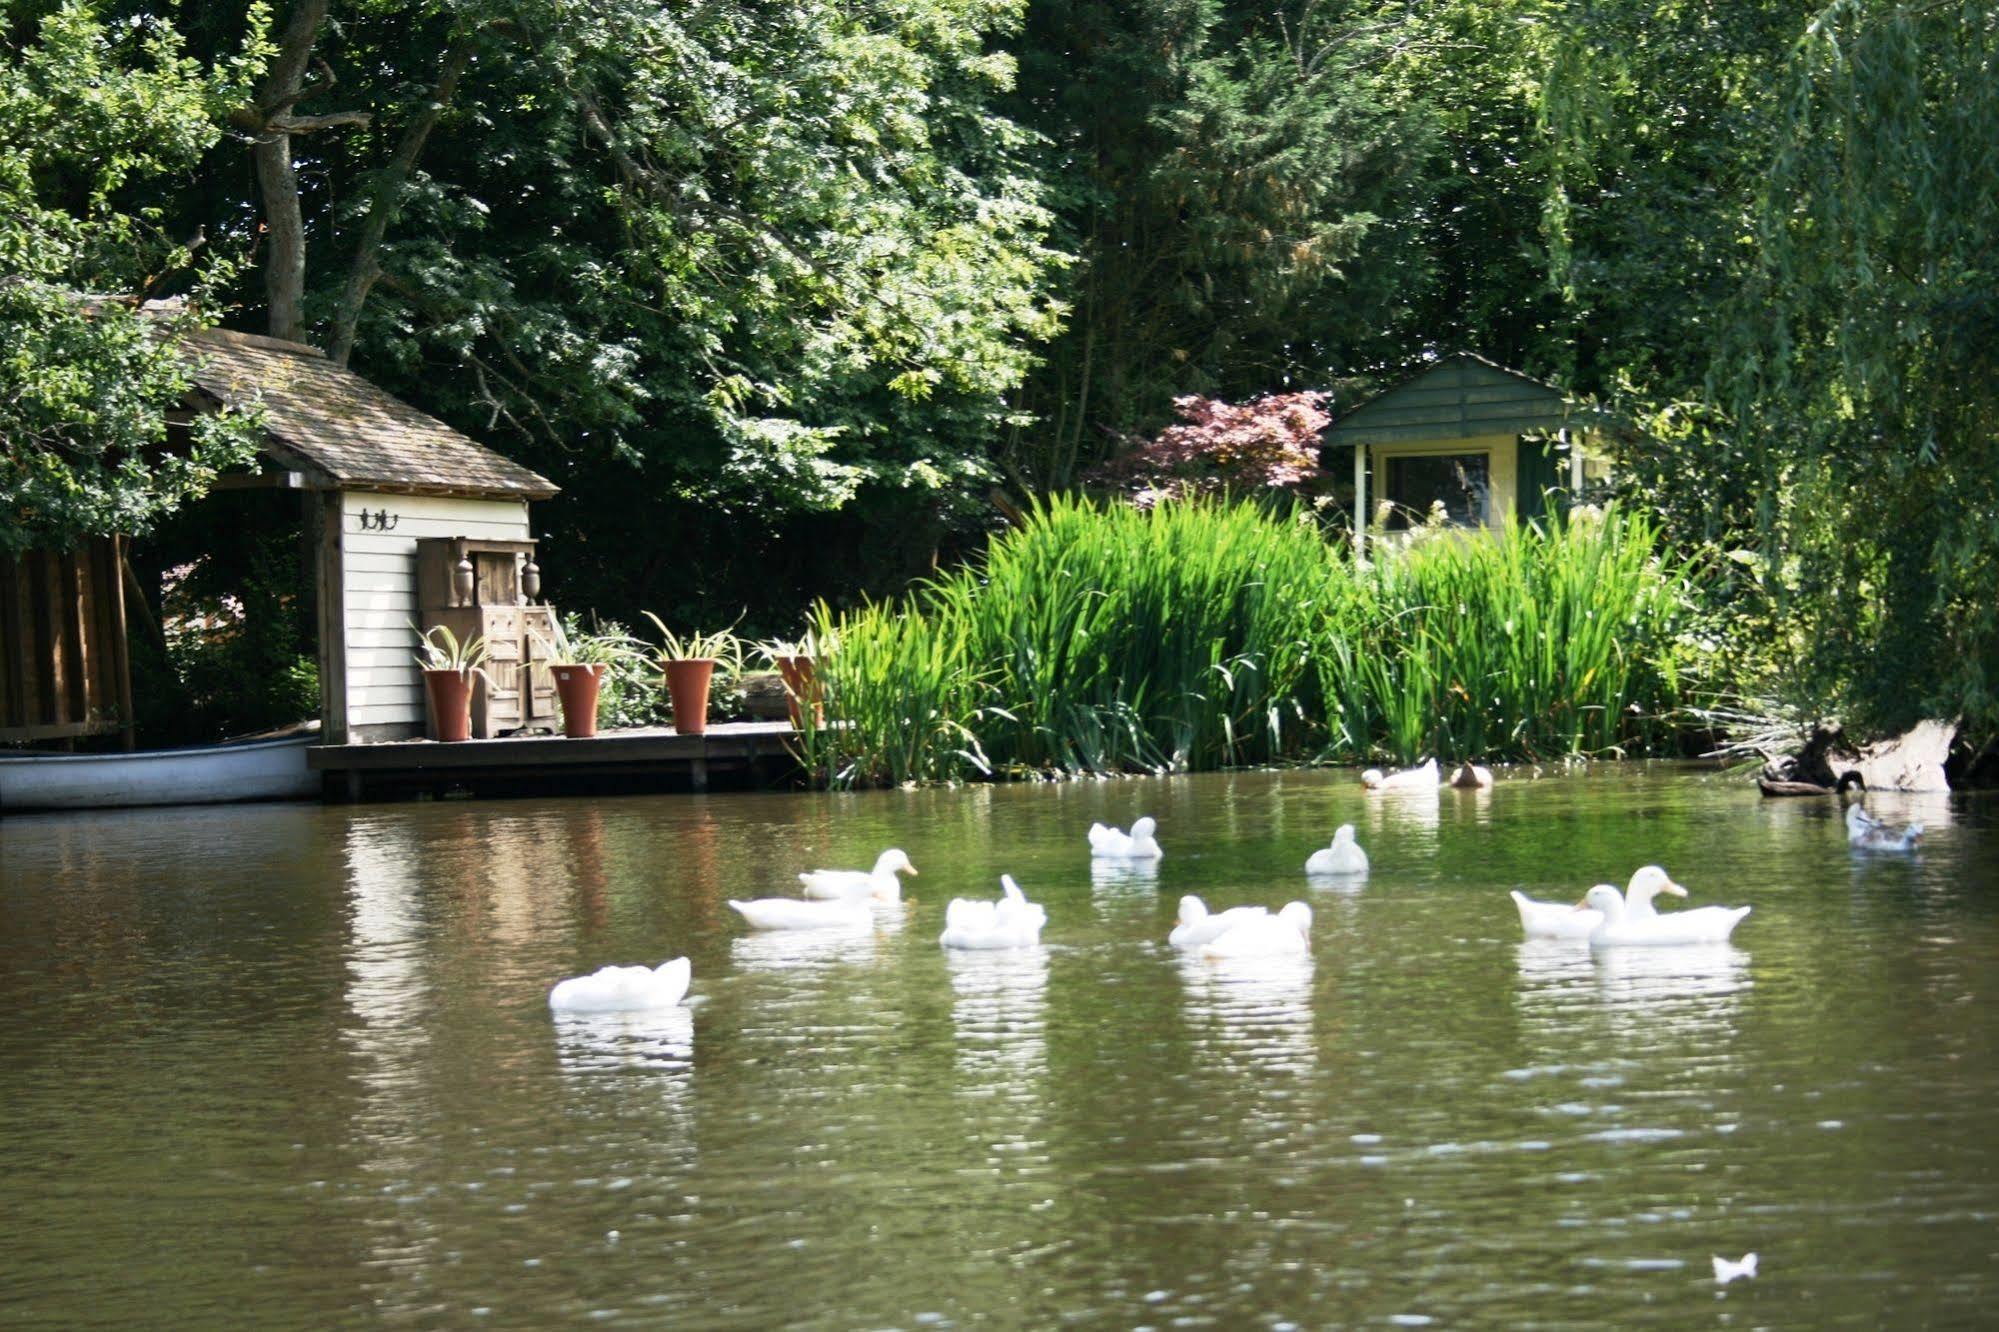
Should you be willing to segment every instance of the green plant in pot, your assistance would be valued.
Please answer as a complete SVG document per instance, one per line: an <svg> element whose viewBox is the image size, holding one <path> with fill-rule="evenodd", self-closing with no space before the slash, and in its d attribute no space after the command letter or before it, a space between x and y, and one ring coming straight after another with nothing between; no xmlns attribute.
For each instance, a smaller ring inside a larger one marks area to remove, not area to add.
<svg viewBox="0 0 1999 1332"><path fill-rule="evenodd" d="M490 681L483 667L490 654L483 636L475 634L461 642L448 626L438 625L424 631L411 624L420 645L413 658L423 673L434 738L444 742L458 742L470 739L472 683L473 676Z"/></svg>
<svg viewBox="0 0 1999 1332"><path fill-rule="evenodd" d="M660 630L662 641L655 653L666 680L672 706L673 730L684 735L705 733L710 693L717 681L730 682L743 670L744 652L742 643L729 628L706 634L695 632L683 636L674 634L658 616L647 610L644 615Z"/></svg>
<svg viewBox="0 0 1999 1332"><path fill-rule="evenodd" d="M629 635L617 632L584 632L580 626L555 623L551 639L544 640L550 659L548 667L563 711L564 735L569 738L588 738L596 735L599 700L603 682L613 667L642 655L642 645Z"/></svg>
<svg viewBox="0 0 1999 1332"><path fill-rule="evenodd" d="M824 725L824 711L816 683L816 662L832 650L832 642L820 639L809 629L802 638L796 639L775 639L756 644L756 650L778 671L786 690L790 720L794 728L804 728L808 707L812 726Z"/></svg>

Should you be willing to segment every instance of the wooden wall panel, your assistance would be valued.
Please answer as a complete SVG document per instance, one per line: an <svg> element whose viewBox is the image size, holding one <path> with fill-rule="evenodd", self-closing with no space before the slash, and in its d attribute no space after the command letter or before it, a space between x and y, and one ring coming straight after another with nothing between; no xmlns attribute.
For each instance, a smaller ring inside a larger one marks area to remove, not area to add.
<svg viewBox="0 0 1999 1332"><path fill-rule="evenodd" d="M104 537L67 552L32 551L18 557L0 556L0 742L66 740L83 735L126 731L129 744L130 694L129 659L123 633L123 590L118 539Z"/></svg>

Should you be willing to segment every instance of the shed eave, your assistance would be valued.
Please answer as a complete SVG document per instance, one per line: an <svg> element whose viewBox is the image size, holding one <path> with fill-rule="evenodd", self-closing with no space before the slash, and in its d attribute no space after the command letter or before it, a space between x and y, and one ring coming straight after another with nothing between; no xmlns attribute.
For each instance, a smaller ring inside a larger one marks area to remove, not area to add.
<svg viewBox="0 0 1999 1332"><path fill-rule="evenodd" d="M333 477L324 488L347 491L503 501L511 500L531 502L549 499L560 493L560 488L551 484L544 488L522 488L497 486L479 487L448 483L436 483L398 479L381 479L362 476Z"/></svg>

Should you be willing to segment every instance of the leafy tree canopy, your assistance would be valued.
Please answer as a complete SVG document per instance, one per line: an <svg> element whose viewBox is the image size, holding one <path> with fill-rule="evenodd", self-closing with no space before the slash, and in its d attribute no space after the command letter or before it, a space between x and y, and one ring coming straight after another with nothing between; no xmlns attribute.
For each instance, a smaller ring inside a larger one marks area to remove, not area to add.
<svg viewBox="0 0 1999 1332"><path fill-rule="evenodd" d="M54 9L8 0L0 13L0 366L0 550L67 546L86 533L141 531L190 496L203 492L218 469L245 461L253 450L252 422L218 414L176 431L169 418L191 386L172 334L192 326L192 316L142 320L134 300L94 299L101 292L137 298L163 274L184 273L202 287L228 272L164 230L159 200L218 141L217 114L254 74L261 50L254 42L213 65L191 59L171 26L144 19L112 25L85 0L69 0Z"/></svg>

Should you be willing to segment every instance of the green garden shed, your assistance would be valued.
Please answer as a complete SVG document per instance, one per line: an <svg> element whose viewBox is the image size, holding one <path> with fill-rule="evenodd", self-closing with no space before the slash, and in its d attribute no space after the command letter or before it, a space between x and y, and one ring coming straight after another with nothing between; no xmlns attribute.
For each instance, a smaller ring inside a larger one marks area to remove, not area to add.
<svg viewBox="0 0 1999 1332"><path fill-rule="evenodd" d="M1607 418L1596 408L1578 402L1557 387L1469 352L1456 352L1429 363L1395 385L1337 415L1322 439L1322 460L1329 471L1336 467L1336 450L1352 449L1356 551L1364 554L1371 500L1386 507L1385 522L1390 531L1414 525L1439 506L1452 526L1487 527L1544 512L1552 496L1573 495L1608 478L1608 461L1593 444Z"/></svg>

